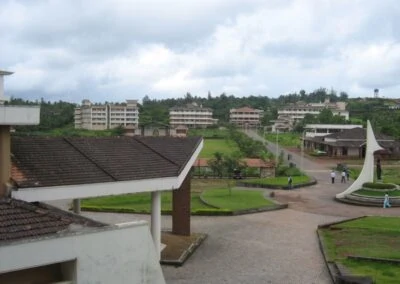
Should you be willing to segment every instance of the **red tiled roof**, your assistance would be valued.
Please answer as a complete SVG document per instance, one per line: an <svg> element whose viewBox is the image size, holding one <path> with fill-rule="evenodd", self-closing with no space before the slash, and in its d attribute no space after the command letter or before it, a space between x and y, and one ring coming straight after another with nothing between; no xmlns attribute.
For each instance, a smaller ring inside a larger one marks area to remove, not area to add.
<svg viewBox="0 0 400 284"><path fill-rule="evenodd" d="M261 111L258 109L254 109L247 106L245 107L243 107L235 109L231 109L231 112L257 112Z"/></svg>
<svg viewBox="0 0 400 284"><path fill-rule="evenodd" d="M247 167L254 168L272 168L274 167L274 163L272 162L264 162L263 160L254 158L246 158L241 160L245 163L246 163ZM211 160L207 158L198 158L193 166L196 167L208 167L208 160Z"/></svg>
<svg viewBox="0 0 400 284"><path fill-rule="evenodd" d="M12 137L11 145L12 159L12 178L18 187L31 187L81 184L145 179L178 176L201 141L200 137L177 138L173 137L134 137L70 138L20 137Z"/></svg>
<svg viewBox="0 0 400 284"><path fill-rule="evenodd" d="M24 201L8 198L0 198L0 242L12 241L30 238L35 238L68 231L73 224L88 227L102 227L108 225L91 220L81 216L75 215L41 203L29 203Z"/></svg>

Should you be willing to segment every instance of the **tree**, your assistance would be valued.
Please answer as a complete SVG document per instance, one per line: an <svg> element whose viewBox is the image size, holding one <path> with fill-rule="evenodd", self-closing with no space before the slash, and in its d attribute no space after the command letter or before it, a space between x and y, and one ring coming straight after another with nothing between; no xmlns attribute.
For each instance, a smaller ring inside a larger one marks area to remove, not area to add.
<svg viewBox="0 0 400 284"><path fill-rule="evenodd" d="M210 167L214 174L221 178L222 178L224 168L223 155L221 152L215 152L214 154L214 158L210 159L208 162L209 167Z"/></svg>

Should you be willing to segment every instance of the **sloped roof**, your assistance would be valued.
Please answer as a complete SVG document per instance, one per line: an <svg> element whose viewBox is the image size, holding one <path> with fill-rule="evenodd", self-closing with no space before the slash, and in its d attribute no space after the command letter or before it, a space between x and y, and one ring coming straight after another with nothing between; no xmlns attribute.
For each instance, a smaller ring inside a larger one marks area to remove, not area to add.
<svg viewBox="0 0 400 284"><path fill-rule="evenodd" d="M169 137L142 137L62 138L26 137L12 137L11 143L12 163L12 178L19 188L64 185L72 185L105 182L147 179L178 176L191 157L201 141L201 137L189 137L185 138Z"/></svg>
<svg viewBox="0 0 400 284"><path fill-rule="evenodd" d="M0 243L24 239L35 238L67 232L73 230L71 226L76 225L77 228L82 227L103 227L108 225L77 215L40 203L29 203L24 201L8 198L0 198Z"/></svg>
<svg viewBox="0 0 400 284"><path fill-rule="evenodd" d="M339 140L358 140L362 141L366 140L366 129L362 128L354 128L352 129L346 129L339 132L334 133L324 136L324 138L329 138ZM374 133L377 140L387 140L394 141L395 139L387 135L380 133Z"/></svg>
<svg viewBox="0 0 400 284"><path fill-rule="evenodd" d="M262 112L262 110L256 109L251 108L247 106L243 107L235 109L231 109L230 112Z"/></svg>

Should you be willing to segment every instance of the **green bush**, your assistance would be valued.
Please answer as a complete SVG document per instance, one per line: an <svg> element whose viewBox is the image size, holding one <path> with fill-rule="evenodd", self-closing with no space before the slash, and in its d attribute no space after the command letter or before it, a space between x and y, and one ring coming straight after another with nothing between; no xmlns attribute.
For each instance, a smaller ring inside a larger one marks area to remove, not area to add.
<svg viewBox="0 0 400 284"><path fill-rule="evenodd" d="M297 168L295 167L291 167L284 165L280 165L276 170L276 176L279 177L286 176L284 177L291 176L301 176L303 175L301 171Z"/></svg>
<svg viewBox="0 0 400 284"><path fill-rule="evenodd" d="M397 187L393 184L383 183L374 183L368 182L363 184L363 188L380 189L394 189Z"/></svg>

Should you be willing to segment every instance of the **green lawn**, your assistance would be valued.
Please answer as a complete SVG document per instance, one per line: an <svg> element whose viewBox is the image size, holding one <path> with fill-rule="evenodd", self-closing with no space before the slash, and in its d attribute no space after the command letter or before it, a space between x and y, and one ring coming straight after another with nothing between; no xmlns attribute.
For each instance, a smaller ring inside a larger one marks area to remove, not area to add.
<svg viewBox="0 0 400 284"><path fill-rule="evenodd" d="M225 188L223 189L217 189L207 190L203 192L202 197L207 203L215 207L223 209L228 209L233 211L246 209L253 208L257 208L269 206L273 206L275 204L273 202L264 198L264 191L242 190L237 190L233 189L230 191Z"/></svg>
<svg viewBox="0 0 400 284"><path fill-rule="evenodd" d="M276 143L277 138L278 138L278 142L280 146L289 147L299 147L301 146L301 142L300 137L301 139L301 134L297 133L277 133L279 134L273 133L268 133L265 135L265 139L272 142L272 143Z"/></svg>
<svg viewBox="0 0 400 284"><path fill-rule="evenodd" d="M238 190L232 189L232 194L229 195L227 180L216 180L212 179L208 180L199 180L195 179L192 181L191 204L191 208L192 214L217 214L242 209L249 209L263 207L274 204L270 201L265 199L260 191L244 190ZM136 194L128 194L86 199L82 200L81 206L83 210L120 212L141 213L151 213L151 197L150 193L138 193ZM172 192L163 192L161 199L161 208L164 213L170 213L172 209ZM204 199L209 203L214 205L214 207L204 204L200 199L200 194L205 191ZM227 199L221 203L220 199ZM228 181L232 184L233 180ZM220 209L213 208L218 206Z"/></svg>
<svg viewBox="0 0 400 284"><path fill-rule="evenodd" d="M226 129L189 129L189 131L188 135L191 136L203 136L204 139L211 138L221 138L219 139L227 138L229 135L229 131Z"/></svg>
<svg viewBox="0 0 400 284"><path fill-rule="evenodd" d="M288 183L288 177L284 176L282 177L262 178L256 179L252 179L244 180L241 182L248 184L254 184L271 185L286 186ZM293 185L306 183L311 181L311 178L307 176L294 176L292 177L293 181Z"/></svg>
<svg viewBox="0 0 400 284"><path fill-rule="evenodd" d="M321 229L329 261L338 261L347 266L354 274L361 275L367 274L374 277L375 283L396 283L400 277L400 266L386 263L385 264L372 262L350 260L346 258L349 255L367 257L393 259L400 259L400 218L394 217L384 217L372 216L331 226L330 229Z"/></svg>
<svg viewBox="0 0 400 284"><path fill-rule="evenodd" d="M200 158L213 158L215 152L220 152L224 154L229 155L236 151L239 151L239 149L234 141L232 141L224 139L204 139L204 145L202 150L200 154Z"/></svg>

